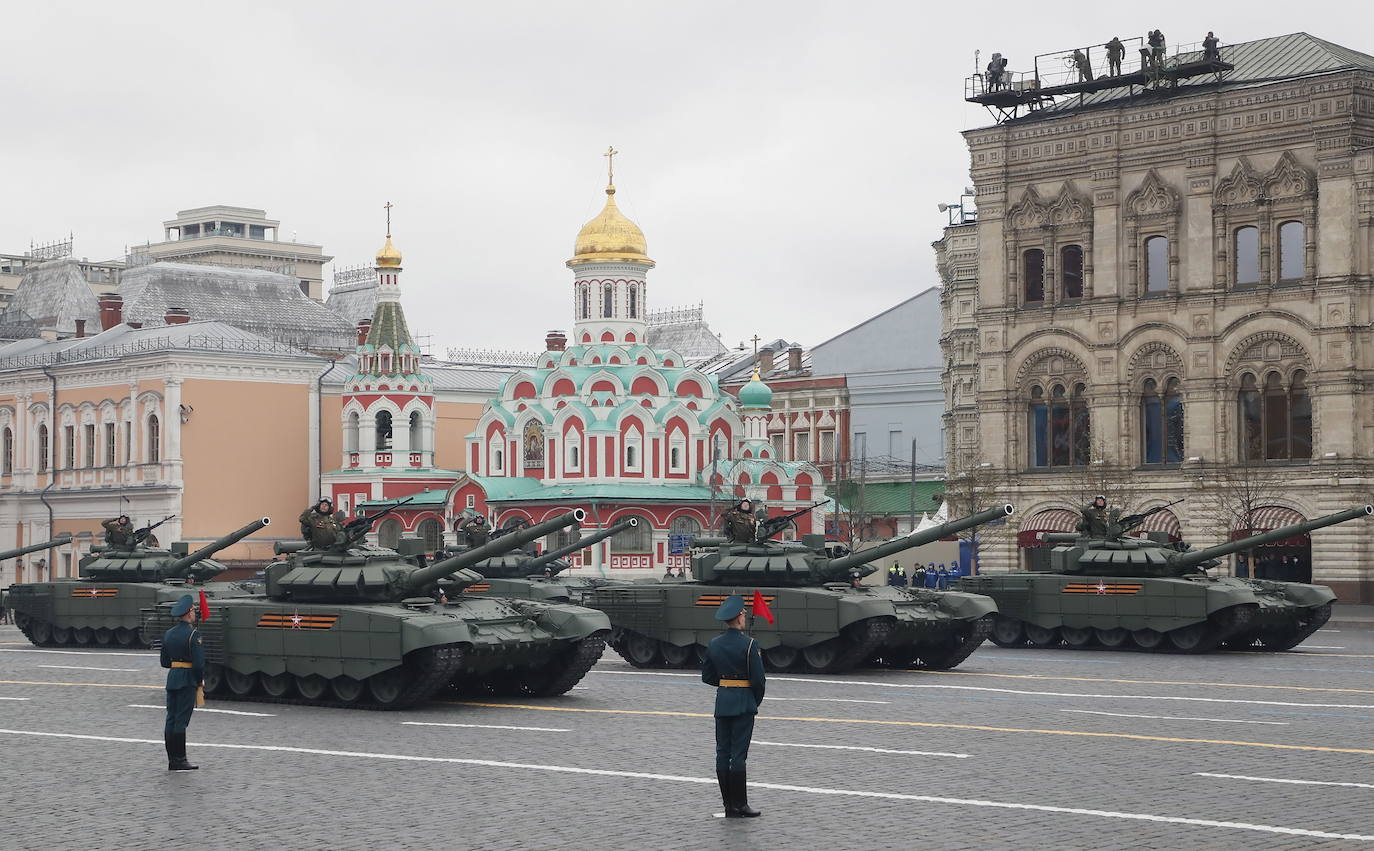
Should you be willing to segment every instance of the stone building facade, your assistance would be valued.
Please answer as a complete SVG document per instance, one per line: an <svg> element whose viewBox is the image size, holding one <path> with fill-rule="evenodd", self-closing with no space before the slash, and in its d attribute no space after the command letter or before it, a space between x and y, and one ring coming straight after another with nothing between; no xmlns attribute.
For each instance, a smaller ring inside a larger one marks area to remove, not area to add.
<svg viewBox="0 0 1374 851"><path fill-rule="evenodd" d="M1112 88L966 134L978 204L977 222L950 226L935 246L943 290L947 449L954 492L960 476L995 482L998 495L1017 504L1016 526L1024 532L1068 523L1076 485L1097 471L1114 471L1118 500L1134 512L1186 496L1185 510L1161 513L1157 528L1207 546L1244 532L1216 527L1235 480L1253 475L1269 483L1248 525L1262 529L1368 502L1374 487L1374 345L1374 58L1300 33L1225 48L1233 72L1147 93ZM1313 581L1329 584L1348 602L1374 599L1374 528L1356 521L1312 533L1308 553ZM1031 563L1025 536L1003 535L981 556L985 570L1008 570ZM1297 553L1308 540L1285 541Z"/></svg>

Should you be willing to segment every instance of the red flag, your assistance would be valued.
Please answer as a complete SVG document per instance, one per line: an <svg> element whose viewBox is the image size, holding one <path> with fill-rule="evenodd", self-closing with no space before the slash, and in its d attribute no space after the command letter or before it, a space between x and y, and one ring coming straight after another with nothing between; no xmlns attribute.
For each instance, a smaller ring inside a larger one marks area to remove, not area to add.
<svg viewBox="0 0 1374 851"><path fill-rule="evenodd" d="M756 616L761 616L771 625L775 623L775 618L761 592L755 589L752 601L752 608L751 613Z"/></svg>
<svg viewBox="0 0 1374 851"><path fill-rule="evenodd" d="M201 621L207 620L210 614L207 596L204 590L199 590L199 616Z"/></svg>

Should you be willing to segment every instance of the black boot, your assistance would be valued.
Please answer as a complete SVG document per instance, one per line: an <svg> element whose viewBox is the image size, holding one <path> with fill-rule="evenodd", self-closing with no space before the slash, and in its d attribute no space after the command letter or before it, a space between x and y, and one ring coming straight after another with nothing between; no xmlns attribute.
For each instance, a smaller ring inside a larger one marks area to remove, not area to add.
<svg viewBox="0 0 1374 851"><path fill-rule="evenodd" d="M729 771L717 769L716 773L724 809L725 816L729 816L733 808L731 796L730 775Z"/></svg>
<svg viewBox="0 0 1374 851"><path fill-rule="evenodd" d="M751 808L748 803L747 794L746 772L742 770L730 773L730 779L731 797L734 805L733 812L727 812L727 816L738 817L756 817L761 815L761 811Z"/></svg>
<svg viewBox="0 0 1374 851"><path fill-rule="evenodd" d="M180 771L197 770L198 766L190 763L187 758L186 753L186 734L184 732L173 735L173 742L175 749L175 755L169 767L169 770Z"/></svg>
<svg viewBox="0 0 1374 851"><path fill-rule="evenodd" d="M164 739L168 762L168 770L175 770L174 766L176 758L176 749L174 743L174 734L165 732Z"/></svg>

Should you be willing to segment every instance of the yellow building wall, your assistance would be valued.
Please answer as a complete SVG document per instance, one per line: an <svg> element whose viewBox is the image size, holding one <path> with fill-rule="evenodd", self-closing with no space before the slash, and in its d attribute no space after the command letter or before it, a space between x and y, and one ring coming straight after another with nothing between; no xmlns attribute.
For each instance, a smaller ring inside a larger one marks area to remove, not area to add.
<svg viewBox="0 0 1374 851"><path fill-rule="evenodd" d="M182 386L182 403L195 409L187 423L182 426L183 486L183 537L189 540L216 538L262 516L271 517L273 525L219 555L225 558L269 558L272 554L271 538L298 538L297 516L313 497L307 491L310 457L309 386L300 384L187 379Z"/></svg>
<svg viewBox="0 0 1374 851"><path fill-rule="evenodd" d="M323 473L340 469L342 461L343 432L341 414L344 398L340 395L330 395L322 397L321 424L322 443L321 466ZM311 498L318 498L319 494L315 494Z"/></svg>
<svg viewBox="0 0 1374 851"><path fill-rule="evenodd" d="M467 463L465 437L474 430L483 410L482 403L438 401L435 420L435 464L437 468L459 471L467 471Z"/></svg>

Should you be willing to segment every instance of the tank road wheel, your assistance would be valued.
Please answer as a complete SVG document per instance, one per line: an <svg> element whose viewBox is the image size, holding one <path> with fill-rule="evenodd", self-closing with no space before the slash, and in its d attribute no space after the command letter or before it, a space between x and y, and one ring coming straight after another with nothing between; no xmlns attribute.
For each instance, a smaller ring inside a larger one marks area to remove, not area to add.
<svg viewBox="0 0 1374 851"><path fill-rule="evenodd" d="M986 615L974 621L955 625L949 636L937 644L929 646L917 646L915 650L923 667L934 670L948 670L957 666L979 647L991 631L995 616Z"/></svg>
<svg viewBox="0 0 1374 851"><path fill-rule="evenodd" d="M71 628L65 627L54 627L50 628L51 639L53 644L60 646L66 645L70 643L72 638L72 632Z"/></svg>
<svg viewBox="0 0 1374 851"><path fill-rule="evenodd" d="M317 674L309 675L296 675L294 684L297 691L304 699L311 701L319 701L328 693L330 683L328 679Z"/></svg>
<svg viewBox="0 0 1374 851"><path fill-rule="evenodd" d="M390 708L397 707L406 689L409 678L403 665L370 676L365 682L369 695L373 701L383 708Z"/></svg>
<svg viewBox="0 0 1374 851"><path fill-rule="evenodd" d="M990 637L994 644L1003 647L1016 647L1023 646L1026 640L1024 627L1021 621L998 613L994 620Z"/></svg>
<svg viewBox="0 0 1374 851"><path fill-rule="evenodd" d="M570 652L544 666L545 679L541 688L533 694L540 697L551 697L564 694L569 691L580 681L603 654L605 646L604 633L596 633L577 642ZM681 650L691 651L691 645Z"/></svg>
<svg viewBox="0 0 1374 851"><path fill-rule="evenodd" d="M282 698L288 695L294 682L294 678L291 674L284 672L279 674L271 675L263 674L260 679L263 690L268 696L275 698Z"/></svg>
<svg viewBox="0 0 1374 851"><path fill-rule="evenodd" d="M335 699L345 704L353 704L360 700L365 690L363 682L346 675L342 675L329 681L330 690Z"/></svg>
<svg viewBox="0 0 1374 851"><path fill-rule="evenodd" d="M1187 653L1197 653L1208 652L1215 649L1218 643L1219 637L1217 632L1209 622L1202 622L1169 631L1167 636L1172 646L1179 651Z"/></svg>
<svg viewBox="0 0 1374 851"><path fill-rule="evenodd" d="M35 645L44 646L52 642L52 627L48 622L36 619L33 619L27 632L31 640Z"/></svg>
<svg viewBox="0 0 1374 851"><path fill-rule="evenodd" d="M1158 648L1164 642L1164 635L1158 631L1148 628L1131 631L1131 636L1132 640L1136 646L1144 650L1153 650Z"/></svg>
<svg viewBox="0 0 1374 851"><path fill-rule="evenodd" d="M246 697L252 695L256 688L258 679L255 673L243 674L231 668L225 668L224 673L225 683L230 693L237 697Z"/></svg>
<svg viewBox="0 0 1374 851"><path fill-rule="evenodd" d="M1025 629L1027 638L1031 645L1038 648L1047 648L1057 646L1060 642L1059 629L1041 627L1034 624L1026 624Z"/></svg>
<svg viewBox="0 0 1374 851"><path fill-rule="evenodd" d="M108 646L113 642L114 636L114 629L103 627L99 627L94 629L94 640L96 645L103 646Z"/></svg>
<svg viewBox="0 0 1374 851"><path fill-rule="evenodd" d="M212 695L217 693L224 688L224 669L218 664L211 663L206 666L204 674L204 690L207 695Z"/></svg>
<svg viewBox="0 0 1374 851"><path fill-rule="evenodd" d="M836 664L843 654L845 643L842 638L836 637L802 648L801 655L807 670L812 673L837 673Z"/></svg>
<svg viewBox="0 0 1374 851"><path fill-rule="evenodd" d="M1126 630L1122 628L1113 628L1109 629L1097 628L1093 630L1096 639L1103 647L1110 648L1118 648L1124 645L1130 637L1130 633Z"/></svg>
<svg viewBox="0 0 1374 851"><path fill-rule="evenodd" d="M88 646L93 642L94 636L94 631L88 627L79 627L72 630L72 639L74 643L80 646Z"/></svg>
<svg viewBox="0 0 1374 851"><path fill-rule="evenodd" d="M688 668L693 658L693 645L680 647L667 642L660 642L659 650L665 663L670 667L677 668Z"/></svg>
<svg viewBox="0 0 1374 851"><path fill-rule="evenodd" d="M1072 648L1081 649L1090 645L1093 637L1093 631L1089 628L1076 628L1067 626L1060 629L1061 636L1065 644Z"/></svg>
<svg viewBox="0 0 1374 851"><path fill-rule="evenodd" d="M801 655L797 648L784 645L763 650L762 655L766 670L774 672L785 672L796 666Z"/></svg>
<svg viewBox="0 0 1374 851"><path fill-rule="evenodd" d="M138 639L138 635L135 630L128 628L121 627L114 630L114 639L117 645L121 647L130 647L135 645Z"/></svg>
<svg viewBox="0 0 1374 851"><path fill-rule="evenodd" d="M625 658L634 666L640 668L652 668L659 659L659 644L656 640L642 634L633 632L627 632L624 640Z"/></svg>

